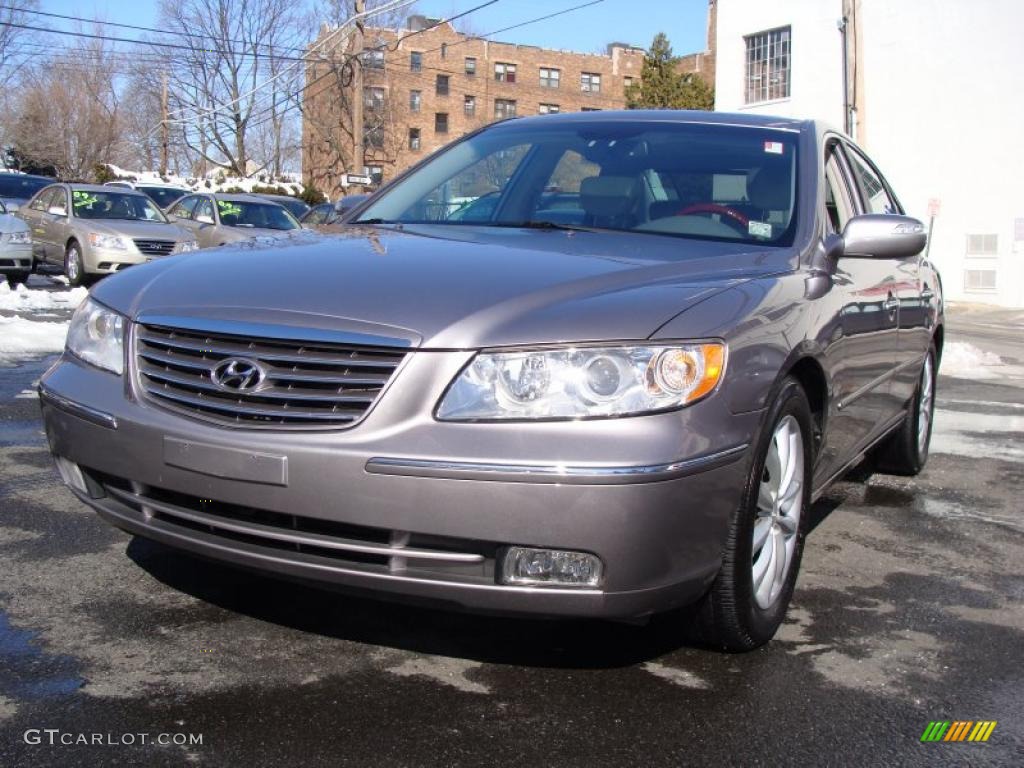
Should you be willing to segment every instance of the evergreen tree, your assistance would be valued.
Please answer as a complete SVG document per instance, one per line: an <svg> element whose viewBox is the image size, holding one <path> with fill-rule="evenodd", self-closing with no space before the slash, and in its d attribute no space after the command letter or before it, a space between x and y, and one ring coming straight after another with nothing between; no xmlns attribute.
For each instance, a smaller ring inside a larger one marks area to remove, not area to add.
<svg viewBox="0 0 1024 768"><path fill-rule="evenodd" d="M664 33L658 32L644 60L640 83L630 86L626 92L627 107L631 109L650 108L685 109L711 110L714 106L714 91L700 77L692 73L684 74L678 71L679 58L674 56L670 42Z"/></svg>

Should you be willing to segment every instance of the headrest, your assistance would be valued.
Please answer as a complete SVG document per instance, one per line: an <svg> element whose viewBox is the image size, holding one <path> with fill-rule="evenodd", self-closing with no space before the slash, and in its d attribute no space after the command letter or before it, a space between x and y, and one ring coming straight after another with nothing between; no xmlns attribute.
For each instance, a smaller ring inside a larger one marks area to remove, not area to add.
<svg viewBox="0 0 1024 768"><path fill-rule="evenodd" d="M631 211L638 197L638 179L634 177L618 176L595 176L585 178L581 181L580 190L581 204L586 214L593 216L610 217L623 215Z"/></svg>
<svg viewBox="0 0 1024 768"><path fill-rule="evenodd" d="M754 207L763 210L789 210L792 204L790 179L788 174L784 168L777 168L770 166L764 166L748 174L747 185L747 195L750 202Z"/></svg>

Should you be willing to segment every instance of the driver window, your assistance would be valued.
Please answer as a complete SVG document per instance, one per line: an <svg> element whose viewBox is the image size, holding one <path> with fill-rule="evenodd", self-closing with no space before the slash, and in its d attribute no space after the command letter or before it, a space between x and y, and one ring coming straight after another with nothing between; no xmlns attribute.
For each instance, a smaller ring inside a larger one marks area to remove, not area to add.
<svg viewBox="0 0 1024 768"><path fill-rule="evenodd" d="M214 217L213 206L209 199L202 199L195 209L194 217L197 221L202 217L207 217L210 222L214 221Z"/></svg>
<svg viewBox="0 0 1024 768"><path fill-rule="evenodd" d="M176 204L172 210L171 215L179 218L186 219L191 218L192 213L198 201L198 197L187 197Z"/></svg>
<svg viewBox="0 0 1024 768"><path fill-rule="evenodd" d="M841 234L847 222L854 214L854 210L848 186L845 180L839 161L839 156L834 145L830 149L826 160L825 171L825 203L827 228L830 233Z"/></svg>
<svg viewBox="0 0 1024 768"><path fill-rule="evenodd" d="M51 188L45 190L41 193L39 195L31 205L31 209L46 212L48 209L58 188Z"/></svg>

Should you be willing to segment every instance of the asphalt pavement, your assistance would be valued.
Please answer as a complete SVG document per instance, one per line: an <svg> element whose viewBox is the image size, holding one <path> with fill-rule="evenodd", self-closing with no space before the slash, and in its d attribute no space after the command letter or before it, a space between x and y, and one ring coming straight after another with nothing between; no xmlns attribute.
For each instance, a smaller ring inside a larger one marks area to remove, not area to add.
<svg viewBox="0 0 1024 768"><path fill-rule="evenodd" d="M64 490L49 458L32 387L48 359L0 369L0 766L147 765L566 765L801 765L1023 765L1024 747L1024 389L1021 315L969 307L950 316L948 337L1004 354L1008 366L985 379L940 377L933 454L924 474L910 480L857 471L817 503L793 606L778 639L753 654L727 655L705 649L690 640L685 614L661 615L645 627L581 621L526 621L447 613L344 596L204 562L111 528ZM936 720L998 721L987 743L921 743L924 728Z"/></svg>

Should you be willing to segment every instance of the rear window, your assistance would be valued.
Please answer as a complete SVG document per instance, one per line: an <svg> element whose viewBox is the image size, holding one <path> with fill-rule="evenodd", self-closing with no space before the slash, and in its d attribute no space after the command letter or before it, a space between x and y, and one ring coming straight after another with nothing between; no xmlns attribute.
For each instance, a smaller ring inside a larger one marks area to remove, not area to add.
<svg viewBox="0 0 1024 768"><path fill-rule="evenodd" d="M41 189L55 180L28 176L0 176L0 197L4 197L20 199L28 199Z"/></svg>

